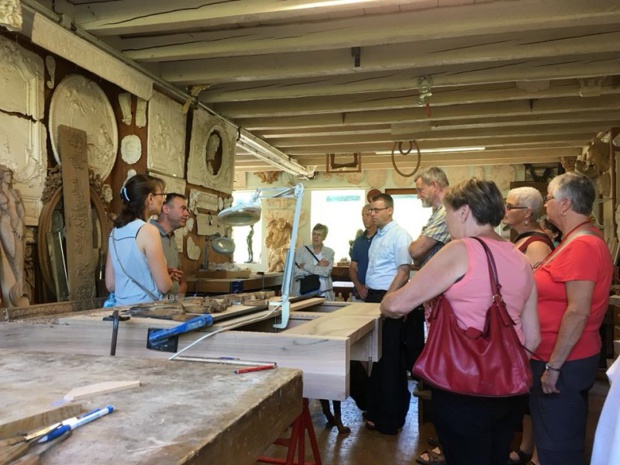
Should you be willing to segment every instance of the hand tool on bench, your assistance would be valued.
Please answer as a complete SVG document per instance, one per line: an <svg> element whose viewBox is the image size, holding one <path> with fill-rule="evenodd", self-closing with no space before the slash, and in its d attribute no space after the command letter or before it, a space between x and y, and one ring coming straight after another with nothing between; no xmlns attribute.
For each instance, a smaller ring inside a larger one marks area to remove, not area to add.
<svg viewBox="0 0 620 465"><path fill-rule="evenodd" d="M128 316L121 316L118 310L114 310L112 314L103 318L104 321L108 321L113 320L113 329L111 343L110 355L115 357L117 342L118 330L120 321L126 321L131 318Z"/></svg>
<svg viewBox="0 0 620 465"><path fill-rule="evenodd" d="M60 426L60 422L36 431L30 434L24 434L5 439L0 440L0 465L6 465L12 462L27 453L31 444Z"/></svg>
<svg viewBox="0 0 620 465"><path fill-rule="evenodd" d="M213 317L209 314L204 314L169 329L164 329L148 328L147 349L169 352L177 352L179 335L185 333L207 326L211 326L213 323Z"/></svg>
<svg viewBox="0 0 620 465"><path fill-rule="evenodd" d="M71 431L85 424L95 420L114 411L114 408L111 404L105 407L92 410L78 417L73 417L61 422L59 426L39 439L38 440L39 443L43 443L51 441L62 435L67 431Z"/></svg>
<svg viewBox="0 0 620 465"><path fill-rule="evenodd" d="M11 465L40 465L40 456L44 454L48 450L53 447L57 444L63 441L71 435L72 431L68 430L58 437L53 440L43 444L38 445L38 446L26 455L11 463Z"/></svg>

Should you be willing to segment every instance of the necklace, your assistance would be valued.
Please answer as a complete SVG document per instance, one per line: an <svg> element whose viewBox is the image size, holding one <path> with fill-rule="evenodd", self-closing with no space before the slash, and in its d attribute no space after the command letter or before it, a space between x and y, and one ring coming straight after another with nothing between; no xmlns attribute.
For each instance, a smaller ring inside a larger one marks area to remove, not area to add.
<svg viewBox="0 0 620 465"><path fill-rule="evenodd" d="M573 228L563 237L562 242L568 238L571 234L577 230L577 229L586 224L591 224L591 221L589 220L583 221L585 222L580 223Z"/></svg>

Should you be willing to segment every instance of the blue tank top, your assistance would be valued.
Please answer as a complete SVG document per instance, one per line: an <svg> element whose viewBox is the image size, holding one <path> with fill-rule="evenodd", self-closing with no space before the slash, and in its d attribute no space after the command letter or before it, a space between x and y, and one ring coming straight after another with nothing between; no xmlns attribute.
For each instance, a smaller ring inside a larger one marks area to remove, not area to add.
<svg viewBox="0 0 620 465"><path fill-rule="evenodd" d="M146 224L143 220L137 219L120 228L113 228L109 238L109 251L115 274L115 294L118 306L153 301L152 297L130 279L128 275L143 286L160 299L162 297L151 274L146 256L137 248L136 237L141 227ZM119 256L122 263L123 270L119 262Z"/></svg>

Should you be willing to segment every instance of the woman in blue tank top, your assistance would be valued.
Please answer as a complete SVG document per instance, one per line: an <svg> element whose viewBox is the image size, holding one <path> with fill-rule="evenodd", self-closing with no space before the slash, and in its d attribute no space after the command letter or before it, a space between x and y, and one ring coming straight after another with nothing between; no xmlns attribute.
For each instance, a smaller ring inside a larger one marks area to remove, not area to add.
<svg viewBox="0 0 620 465"><path fill-rule="evenodd" d="M150 215L159 215L166 195L164 191L165 184L163 180L149 175L136 175L128 180L121 190L122 210L114 222L114 227L110 235L105 280L108 291L115 293L117 305L125 305L158 300L172 288L172 280L168 273L159 232L156 227L146 222Z"/></svg>

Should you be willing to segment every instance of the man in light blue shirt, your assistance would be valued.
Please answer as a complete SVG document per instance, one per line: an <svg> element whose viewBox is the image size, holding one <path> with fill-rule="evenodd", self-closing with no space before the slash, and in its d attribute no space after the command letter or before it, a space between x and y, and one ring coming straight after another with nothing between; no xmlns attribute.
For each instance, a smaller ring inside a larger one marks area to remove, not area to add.
<svg viewBox="0 0 620 465"><path fill-rule="evenodd" d="M382 358L373 367L370 380L366 427L381 433L395 435L404 424L409 406L411 394L408 390L407 371L405 349L405 340L406 328L404 318L398 319L383 318L382 323ZM369 250L369 262L366 278L368 290L365 302L380 302L384 295L401 287L408 281L412 260L407 249L412 241L410 234L393 221L393 198L385 193L373 197L370 209L374 223L378 228Z"/></svg>
<svg viewBox="0 0 620 465"><path fill-rule="evenodd" d="M370 210L374 223L378 228L369 250L369 262L366 277L366 285L369 289L365 302L380 302L385 292L394 291L406 284L409 278L410 268L412 261L408 248L412 241L411 235L393 220L393 198L387 194L379 194L373 198Z"/></svg>

